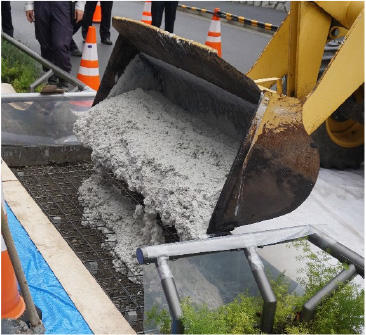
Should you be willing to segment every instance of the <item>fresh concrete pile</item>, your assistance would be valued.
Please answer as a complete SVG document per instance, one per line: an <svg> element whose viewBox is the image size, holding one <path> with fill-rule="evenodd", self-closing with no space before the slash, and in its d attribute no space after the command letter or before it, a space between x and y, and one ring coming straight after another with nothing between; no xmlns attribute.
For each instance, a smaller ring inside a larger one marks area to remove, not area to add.
<svg viewBox="0 0 366 335"><path fill-rule="evenodd" d="M209 221L237 151L238 141L209 126L195 115L201 111L222 115L221 107L216 107L216 98L225 97L227 93L213 90L211 101L207 102L208 93L203 88L200 92L193 90L192 98L183 99L182 96L189 86L180 80L173 89L170 75L167 71L164 85L159 77L163 72L157 72L138 56L128 66L119 80L110 92L109 96L90 110L87 116L80 117L75 124L74 130L80 142L92 149L92 158L97 170L111 171L116 179L124 181L130 190L141 194L144 199L143 215L136 213L133 203L111 188L106 187L100 177L94 176L80 188L80 199L85 207L85 223L94 226L103 224L95 222L102 220L108 228L117 243L112 252L135 274L139 273L135 253L138 246L163 242L160 228L152 219L159 215L162 224L166 226L174 226L181 240L195 239L205 237ZM229 96L226 103L221 103L222 108L242 111L242 106L237 105L237 98ZM191 114L163 95L161 91L168 92L167 96L187 108L192 107ZM199 100L201 94L206 97L203 102Z"/></svg>
<svg viewBox="0 0 366 335"><path fill-rule="evenodd" d="M149 245L164 242L161 228L156 222L156 215L147 213L143 209L141 205L136 206L135 202L125 196L122 196L111 187L105 184L101 176L94 174L82 184L79 190L79 199L84 207L83 220L83 224L100 229L107 237L104 247L110 250L114 256L114 264L117 270L122 267L121 260L135 277L143 274L137 264L135 252L136 248L143 245Z"/></svg>
<svg viewBox="0 0 366 335"><path fill-rule="evenodd" d="M93 149L92 158L95 164L113 172L115 177L126 182L130 190L140 193L144 196L145 211L152 213L159 213L162 223L169 226L174 225L181 239L194 239L204 237L211 216L236 153L237 142L208 126L200 120L191 116L156 91L145 91L141 89L136 89L105 100L92 108L87 117L79 119L76 125L76 132L81 142Z"/></svg>

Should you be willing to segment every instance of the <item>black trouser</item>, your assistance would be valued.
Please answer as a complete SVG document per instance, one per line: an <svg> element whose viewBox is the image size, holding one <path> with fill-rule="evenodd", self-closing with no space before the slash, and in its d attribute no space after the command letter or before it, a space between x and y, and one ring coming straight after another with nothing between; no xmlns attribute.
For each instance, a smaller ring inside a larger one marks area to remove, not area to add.
<svg viewBox="0 0 366 335"><path fill-rule="evenodd" d="M102 16L100 26L100 35L101 39L110 39L111 12L112 12L113 1L100 1L101 7L101 12ZM85 7L84 14L82 22L82 35L85 41L85 39L88 31L88 27L92 25L92 21L93 15L98 1L87 1Z"/></svg>
<svg viewBox="0 0 366 335"><path fill-rule="evenodd" d="M1 10L2 28L3 32L13 37L14 29L12 23L11 8L10 1L1 1Z"/></svg>
<svg viewBox="0 0 366 335"><path fill-rule="evenodd" d="M67 72L71 72L70 51L70 44L72 37L73 28L72 25L71 6L69 1L34 1L35 25L35 32L36 38L40 44L42 57L43 57Z"/></svg>
<svg viewBox="0 0 366 335"><path fill-rule="evenodd" d="M173 33L174 28L174 24L176 16L176 11L178 3L177 1L152 1L151 6L152 21L152 25L160 28L162 20L162 15L165 8L165 30L171 33Z"/></svg>

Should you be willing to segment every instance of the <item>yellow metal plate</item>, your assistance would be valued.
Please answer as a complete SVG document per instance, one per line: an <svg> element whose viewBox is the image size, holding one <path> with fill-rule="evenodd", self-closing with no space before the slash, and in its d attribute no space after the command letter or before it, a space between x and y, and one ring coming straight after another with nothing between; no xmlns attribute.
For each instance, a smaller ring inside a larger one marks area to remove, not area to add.
<svg viewBox="0 0 366 335"><path fill-rule="evenodd" d="M303 118L304 126L309 135L312 133L355 91L364 81L364 12L363 10L346 36L343 44L329 65L326 71L314 89L305 102L303 108Z"/></svg>

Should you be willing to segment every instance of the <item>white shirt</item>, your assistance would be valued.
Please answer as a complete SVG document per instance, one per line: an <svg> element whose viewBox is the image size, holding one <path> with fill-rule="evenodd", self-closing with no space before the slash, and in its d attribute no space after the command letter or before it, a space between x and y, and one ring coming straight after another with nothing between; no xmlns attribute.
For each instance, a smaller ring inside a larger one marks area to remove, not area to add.
<svg viewBox="0 0 366 335"><path fill-rule="evenodd" d="M85 1L76 1L75 5L75 9L79 10L84 11L85 3ZM32 10L34 10L34 1L26 1L25 4L25 11Z"/></svg>

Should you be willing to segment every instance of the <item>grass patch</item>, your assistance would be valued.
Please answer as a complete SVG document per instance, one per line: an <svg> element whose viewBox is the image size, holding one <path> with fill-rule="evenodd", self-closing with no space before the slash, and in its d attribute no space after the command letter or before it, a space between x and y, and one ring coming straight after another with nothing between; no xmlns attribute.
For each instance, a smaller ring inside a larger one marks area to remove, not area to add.
<svg viewBox="0 0 366 335"><path fill-rule="evenodd" d="M1 79L2 83L11 83L17 93L29 92L29 88L30 84L40 77L42 72L42 68L40 64L10 43L3 39L2 38L1 53ZM42 87L38 87L36 91L40 91Z"/></svg>
<svg viewBox="0 0 366 335"><path fill-rule="evenodd" d="M303 253L302 258L306 258L306 265L303 270L304 276L300 283L305 289L305 294L301 296L289 293L289 284L285 280L284 274L280 276L275 280L271 280L272 288L277 298L277 306L273 332L279 334L358 334L362 332L364 321L364 290L359 288L356 284L351 282L342 286L329 297L317 308L314 319L308 323L299 322L299 314L304 303L335 276L347 266L339 263L335 266L329 266L330 255L322 251L315 253L310 250L307 243L302 241L295 243L297 247L302 249ZM194 305L187 296L182 302L183 317L182 321L185 329L185 333L196 334L260 334L260 320L263 301L260 297L254 297L243 293L232 302L212 311L205 305ZM147 314L148 319L158 325L161 333L170 333L170 313L155 306Z"/></svg>

